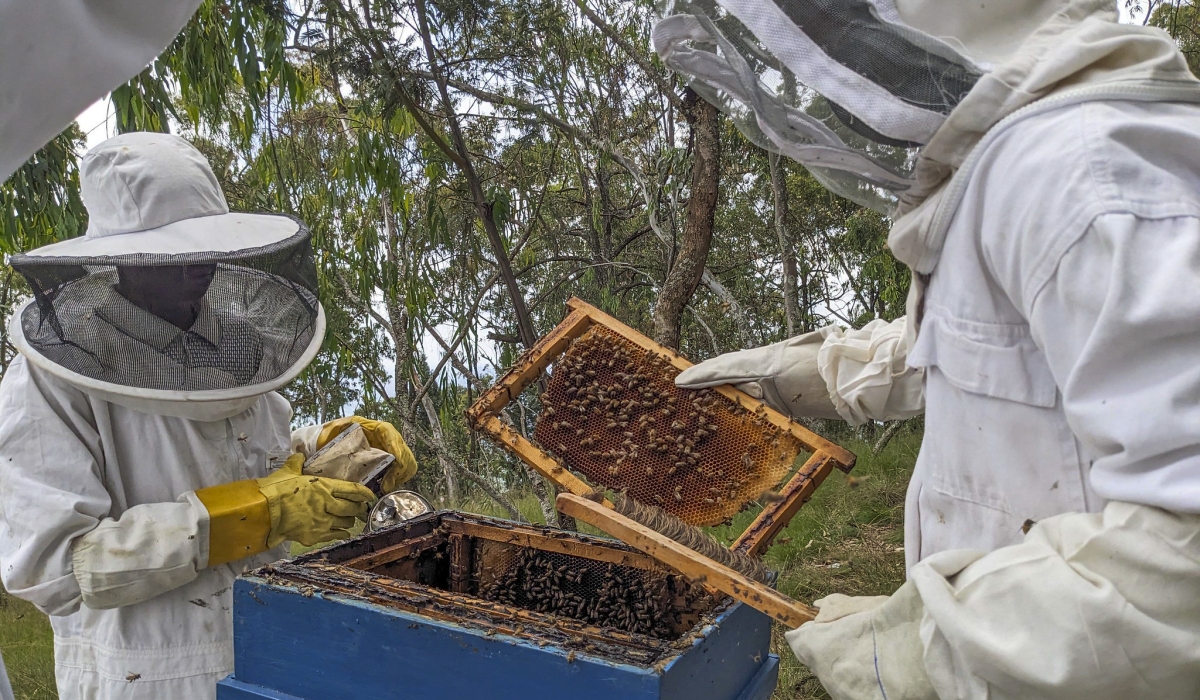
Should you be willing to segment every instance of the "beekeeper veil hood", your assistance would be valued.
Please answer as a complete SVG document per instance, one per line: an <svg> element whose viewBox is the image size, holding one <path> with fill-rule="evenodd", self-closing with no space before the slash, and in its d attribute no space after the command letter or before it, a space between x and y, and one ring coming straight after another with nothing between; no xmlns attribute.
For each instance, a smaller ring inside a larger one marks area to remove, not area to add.
<svg viewBox="0 0 1200 700"><path fill-rule="evenodd" d="M832 191L879 211L892 211L899 197L912 186L917 149L929 141L948 116L994 64L1009 59L1028 35L1064 5L1067 0L997 0L985 3L950 3L920 0L669 0L653 33L654 47L669 68L686 76L694 89L731 116L745 135L757 144L801 162Z"/></svg>
<svg viewBox="0 0 1200 700"><path fill-rule="evenodd" d="M95 396L145 412L216 421L247 409L258 397L292 380L314 357L324 336L324 314L317 297L317 282L308 229L290 216L231 213L210 165L194 147L179 137L156 133L129 133L107 140L84 156L81 167L81 194L90 219L85 235L12 257L10 264L27 279L34 297L14 314L9 333L19 351L33 364Z"/></svg>

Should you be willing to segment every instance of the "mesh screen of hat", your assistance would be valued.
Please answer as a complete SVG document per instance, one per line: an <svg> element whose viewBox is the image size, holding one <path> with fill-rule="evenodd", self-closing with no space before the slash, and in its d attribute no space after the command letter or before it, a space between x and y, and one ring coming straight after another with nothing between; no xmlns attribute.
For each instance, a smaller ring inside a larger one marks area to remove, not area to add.
<svg viewBox="0 0 1200 700"><path fill-rule="evenodd" d="M282 242L243 253L134 254L99 258L40 258L36 256L15 256L12 264L29 282L36 302L26 307L20 320L26 341L40 354L79 375L118 385L156 390L220 390L268 382L282 375L298 361L313 340L318 313L317 282L308 233L302 226L301 233ZM184 332L126 299L117 292L118 267L146 267L167 265L216 265L215 272L195 324Z"/></svg>

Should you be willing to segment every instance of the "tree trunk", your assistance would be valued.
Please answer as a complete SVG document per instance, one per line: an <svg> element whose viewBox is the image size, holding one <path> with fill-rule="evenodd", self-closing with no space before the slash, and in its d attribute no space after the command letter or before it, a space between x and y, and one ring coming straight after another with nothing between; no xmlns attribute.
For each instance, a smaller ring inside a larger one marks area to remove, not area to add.
<svg viewBox="0 0 1200 700"><path fill-rule="evenodd" d="M797 267L794 247L786 225L788 213L788 195L785 166L778 153L769 152L769 158L771 181L774 198L774 222L779 243L784 275L784 302L787 336L791 337L797 334L801 321L797 290Z"/></svg>
<svg viewBox="0 0 1200 700"><path fill-rule="evenodd" d="M456 467L453 462L448 456L447 452L439 451L437 456L445 478L448 507L455 508L459 506L459 492L457 480ZM426 393L422 398L421 404L429 422L433 438L438 443L444 448L448 448L437 411L430 396Z"/></svg>
<svg viewBox="0 0 1200 700"><path fill-rule="evenodd" d="M872 454L877 457L892 439L908 421L908 418L903 420L894 420L890 422L882 435L872 448Z"/></svg>
<svg viewBox="0 0 1200 700"><path fill-rule="evenodd" d="M719 112L689 88L685 93L686 116L691 126L694 143L694 158L689 198L683 230L683 239L660 292L654 311L655 338L658 342L675 349L679 348L681 319L684 310L701 280L710 248L713 231L719 184L720 138Z"/></svg>

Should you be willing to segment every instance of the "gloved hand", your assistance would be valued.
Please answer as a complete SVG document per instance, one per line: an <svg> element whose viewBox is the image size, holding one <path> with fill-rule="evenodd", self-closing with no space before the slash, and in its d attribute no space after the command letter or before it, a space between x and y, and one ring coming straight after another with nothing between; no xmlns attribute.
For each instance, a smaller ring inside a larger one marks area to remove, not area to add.
<svg viewBox="0 0 1200 700"><path fill-rule="evenodd" d="M834 700L858 700L883 697L889 700L939 700L926 674L923 658L924 648L918 632L924 607L912 582L904 584L893 596L861 597L834 595L814 602L820 613L814 620L784 635L799 660L811 669Z"/></svg>
<svg viewBox="0 0 1200 700"><path fill-rule="evenodd" d="M280 469L264 478L234 482L198 490L196 494L210 515L208 567L260 553L285 541L296 541L307 546L349 537L349 529L357 518L365 521L368 510L375 497L366 487L347 481L305 475L301 473L305 457L298 453L292 455Z"/></svg>
<svg viewBox="0 0 1200 700"><path fill-rule="evenodd" d="M395 457L395 461L382 480L381 488L384 494L396 490L415 475L417 468L415 458L399 432L391 423L369 419L355 415L330 421L322 426L316 442L316 449L320 449L354 422L361 426L371 447L390 453Z"/></svg>
<svg viewBox="0 0 1200 700"><path fill-rule="evenodd" d="M830 326L767 346L728 353L698 364L681 372L676 379L676 385L682 388L697 389L727 384L732 384L749 395L764 401L773 408L789 416L835 419L841 418L834 406L826 383L818 371L817 357L824 340L835 327Z"/></svg>

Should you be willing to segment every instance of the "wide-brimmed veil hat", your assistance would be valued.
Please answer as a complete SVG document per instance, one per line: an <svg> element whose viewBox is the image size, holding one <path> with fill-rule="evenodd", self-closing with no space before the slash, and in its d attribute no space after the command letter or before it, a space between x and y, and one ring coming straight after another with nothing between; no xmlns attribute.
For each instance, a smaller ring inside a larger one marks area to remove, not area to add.
<svg viewBox="0 0 1200 700"><path fill-rule="evenodd" d="M932 139L985 76L1008 62L1033 62L1037 57L1024 49L1029 36L1066 7L1102 5L1094 0L996 0L985 3L948 3L935 0L663 0L663 19L653 28L653 45L667 67L683 75L693 89L724 111L753 143L802 163L829 190L886 214L918 188L918 151ZM994 104L975 108L995 114Z"/></svg>
<svg viewBox="0 0 1200 700"><path fill-rule="evenodd" d="M14 256L9 263L28 280L34 297L13 314L9 335L27 361L93 395L146 412L214 420L244 411L260 396L293 380L314 358L324 338L325 315L317 297L317 281L308 228L290 216L230 212L218 182L204 156L183 138L161 133L128 133L109 139L84 155L81 167L81 194L90 219L85 235ZM122 268L200 269L200 277L212 276L189 329L180 329L129 300L118 291Z"/></svg>

